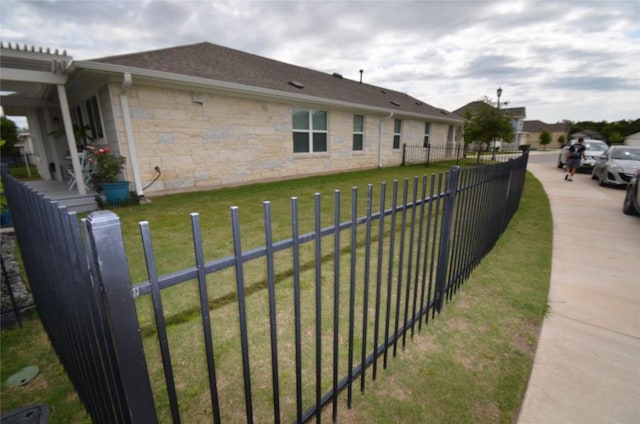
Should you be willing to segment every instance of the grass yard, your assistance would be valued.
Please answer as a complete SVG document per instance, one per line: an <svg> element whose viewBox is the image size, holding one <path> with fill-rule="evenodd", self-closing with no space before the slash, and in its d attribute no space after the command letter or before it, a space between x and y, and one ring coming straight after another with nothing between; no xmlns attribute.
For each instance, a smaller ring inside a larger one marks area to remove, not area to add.
<svg viewBox="0 0 640 424"><path fill-rule="evenodd" d="M354 406L348 411L342 392L339 408L338 422L469 422L502 422L514 420L530 371L537 335L546 307L551 258L551 217L548 201L538 181L528 174L521 206L503 237L436 319L423 326L373 382L368 368L364 395L354 386ZM406 177L410 193L414 176L425 173L424 167L398 167L157 198L148 206L119 208L132 279L135 283L147 279L137 222L149 220L159 275L194 265L189 213L199 211L206 262L232 253L229 207L239 206L243 250L264 245L263 200L272 203L274 241L291 236L291 196L298 196L301 233L313 231L313 193L321 193L323 227L332 224L335 189L340 189L341 221L350 220L352 187L358 186L358 217L366 213L366 184L373 185L376 211L381 181L387 181L387 209L391 203L390 193L393 180L398 180L401 188ZM39 401L50 405L50 423L89 422L37 319L28 321L23 330L14 329L1 332L2 380L26 365L38 365L41 374L29 385L16 388L2 386L2 413ZM202 352L202 332L195 282L162 291L183 422L211 422ZM212 318L223 422L244 422L240 355L238 351L234 274L232 270L208 279L211 288L209 302ZM251 325L251 363L257 374L252 376L255 393L254 406L256 422L270 422L270 393L269 329L263 264L247 266L247 279L252 283L247 294ZM293 319L284 307L278 316L281 392L284 421L291 421L295 406L294 348L292 339ZM154 385L162 386L163 377L160 368L153 314L148 296L138 300L139 314ZM313 306L313 249L302 247L301 293L303 309ZM332 346L332 292L323 290L322 346ZM312 400L314 352L305 350L303 356L305 404ZM277 305L292 305L290 274L278 275ZM162 422L170 422L165 392L155 393ZM302 324L303 338L314 339L314 322L305 320ZM348 253L341 261L341 272L349 273ZM290 253L277 258L279 264L291 264ZM323 368L330 369L331 356L323 354ZM341 305L348 301L348 291L340 292ZM345 352L339 358L342 371L347 365ZM323 421L330 422L331 406L323 414ZM323 389L329 388L329 378L323 378ZM348 317L341 315L341 330ZM322 271L329 281L331 273ZM343 329L339 337L348 337Z"/></svg>

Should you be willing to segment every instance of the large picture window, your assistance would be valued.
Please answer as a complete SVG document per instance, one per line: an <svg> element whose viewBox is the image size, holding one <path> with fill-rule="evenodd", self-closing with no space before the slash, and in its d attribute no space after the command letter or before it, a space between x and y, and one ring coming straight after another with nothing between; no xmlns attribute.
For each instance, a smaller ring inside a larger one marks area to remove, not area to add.
<svg viewBox="0 0 640 424"><path fill-rule="evenodd" d="M394 126L393 145L393 149L398 149L400 148L401 138L401 133L402 121L398 119L397 119L395 120L394 121Z"/></svg>
<svg viewBox="0 0 640 424"><path fill-rule="evenodd" d="M363 151L364 126L364 115L354 115L353 120L353 151Z"/></svg>
<svg viewBox="0 0 640 424"><path fill-rule="evenodd" d="M302 153L327 152L327 112L323 111L300 108L294 108L292 113L293 135L293 149L294 153Z"/></svg>

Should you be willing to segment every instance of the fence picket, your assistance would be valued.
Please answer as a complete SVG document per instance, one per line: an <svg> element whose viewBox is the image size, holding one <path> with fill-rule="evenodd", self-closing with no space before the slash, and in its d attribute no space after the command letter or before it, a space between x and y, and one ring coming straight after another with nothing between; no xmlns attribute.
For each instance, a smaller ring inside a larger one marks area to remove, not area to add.
<svg viewBox="0 0 640 424"><path fill-rule="evenodd" d="M408 331L413 340L416 321L418 331L439 313L502 234L517 209L524 185L528 153L519 158L471 169L452 168L449 172L414 178L404 179L401 193L397 179L389 192L384 181L380 186L379 210L374 213L373 185L367 186L365 215L358 218L358 187L352 187L350 218L341 223L341 192L333 192L333 223L322 228L320 193L314 193L313 231L302 234L298 197L291 197L291 238L273 241L271 202L263 202L265 246L242 251L238 207L230 208L233 255L206 262L198 213L190 214L195 266L158 276L148 221L139 223L149 280L131 286L118 216L108 211L94 212L78 226L77 217L2 173L27 273L44 326L83 403L96 423L153 423L159 420L146 362L135 304L136 297L151 295L172 422L181 422L180 390L172 369L162 291L189 281L197 280L202 330L213 421L217 424L225 421L220 404L217 371L213 326L207 277L232 268L236 271L231 295L236 296L246 420L249 424L263 416L264 400L255 396L249 349L254 313L249 295L268 297L271 381L256 381L256 394L265 386L270 393L273 421L321 422L322 408L330 403L332 420L337 421L340 395L345 389L347 407L352 407L353 381L359 377L361 393L366 389L366 369L371 365L373 381L377 376L379 358L386 370L390 351L395 358L399 340L404 351ZM292 338L295 357L295 402L280 395L280 374L287 360L280 361L280 348L286 352ZM264 292L253 290L250 268L264 258ZM288 322L293 314L293 333L279 347L279 317ZM292 275L293 290L277 291L291 302L276 302L276 284ZM293 258L278 278L276 253L289 251ZM421 149L421 160L437 161L435 148ZM323 256L323 240L333 241L333 251ZM447 152L447 159L461 156L460 150ZM315 352L315 361L305 361L306 352ZM350 231L342 247L342 231ZM349 269L340 265L349 256ZM305 243L314 243L308 251L302 249ZM405 161L412 157L405 145ZM323 276L331 287L323 288Z"/></svg>

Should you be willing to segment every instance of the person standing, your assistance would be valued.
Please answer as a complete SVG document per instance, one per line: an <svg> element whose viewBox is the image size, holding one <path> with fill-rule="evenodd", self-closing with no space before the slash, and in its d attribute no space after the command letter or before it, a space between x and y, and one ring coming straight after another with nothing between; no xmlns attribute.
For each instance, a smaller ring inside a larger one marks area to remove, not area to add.
<svg viewBox="0 0 640 424"><path fill-rule="evenodd" d="M564 179L567 181L573 181L573 176L577 170L580 166L582 158L586 160L585 150L585 146L583 144L584 139L581 136L576 143L569 146L565 160L567 173L565 175Z"/></svg>

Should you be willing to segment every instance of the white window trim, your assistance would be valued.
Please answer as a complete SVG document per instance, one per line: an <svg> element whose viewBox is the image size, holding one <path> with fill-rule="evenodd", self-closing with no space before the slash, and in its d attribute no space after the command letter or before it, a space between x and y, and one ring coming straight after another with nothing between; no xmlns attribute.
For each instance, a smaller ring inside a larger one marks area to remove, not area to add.
<svg viewBox="0 0 640 424"><path fill-rule="evenodd" d="M355 125L355 117L358 116L362 117L362 131L356 131L354 127L353 134L353 136L360 135L362 136L362 144L361 149L357 150L353 148L353 137L352 138L352 151L355 152L363 152L365 149L365 119L366 119L364 115L356 114L353 115L354 123Z"/></svg>
<svg viewBox="0 0 640 424"><path fill-rule="evenodd" d="M423 137L423 147L427 147L427 143L428 145L430 142L430 131L431 123L427 122L425 122L425 133ZM425 141L426 139L426 143L425 145Z"/></svg>
<svg viewBox="0 0 640 424"><path fill-rule="evenodd" d="M309 143L309 151L305 152L294 152L295 155L301 155L313 153L318 154L328 153L329 149L329 138L328 134L329 120L329 115L328 111L319 109L315 109L300 107L293 107L292 112L296 109L301 110L306 110L308 115L309 129L298 129L292 128L292 133L306 133L308 137ZM313 112L324 112L326 115L326 125L327 129L321 130L317 130L313 128ZM326 134L326 150L318 151L314 151L313 134Z"/></svg>
<svg viewBox="0 0 640 424"><path fill-rule="evenodd" d="M401 149L402 141L402 120L400 119L395 119L394 122L393 137L392 142L392 146L393 150L399 150ZM396 133L396 122L400 122L400 131ZM395 147L395 141L396 135L398 138L398 147Z"/></svg>

